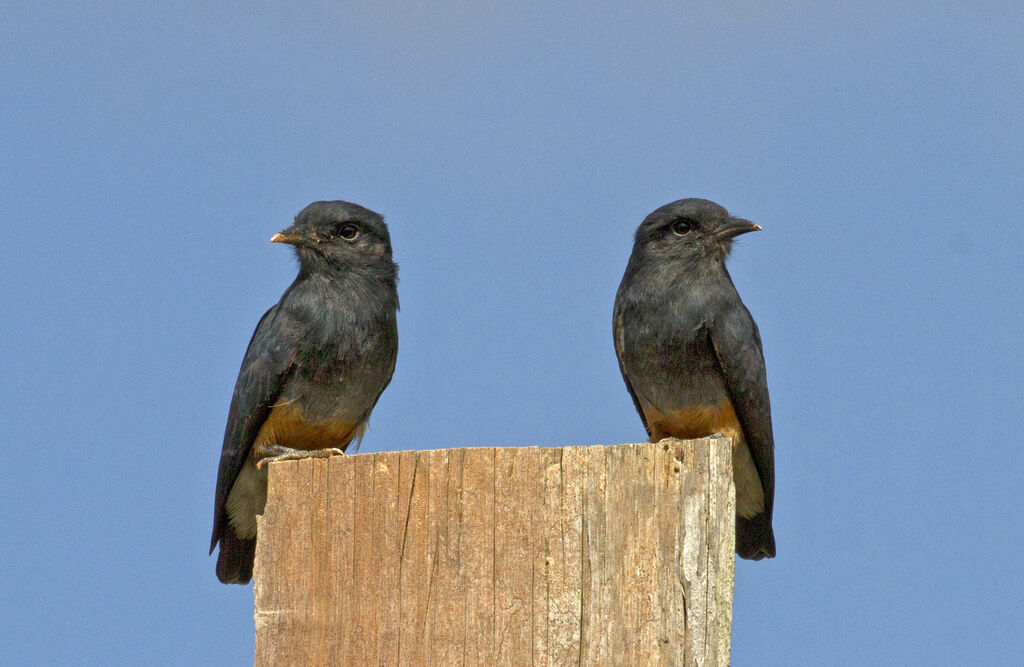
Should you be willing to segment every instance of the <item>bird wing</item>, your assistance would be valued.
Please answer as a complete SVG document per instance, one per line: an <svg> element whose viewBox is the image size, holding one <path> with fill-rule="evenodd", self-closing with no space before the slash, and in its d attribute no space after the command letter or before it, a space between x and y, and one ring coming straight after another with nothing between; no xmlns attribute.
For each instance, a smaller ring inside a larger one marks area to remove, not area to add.
<svg viewBox="0 0 1024 667"><path fill-rule="evenodd" d="M257 325L242 362L229 411L218 472L215 502L215 517L210 549L211 553L223 534L228 520L225 505L229 493L252 447L258 433L279 396L292 370L295 353L302 328L289 313L278 304L268 310Z"/></svg>
<svg viewBox="0 0 1024 667"><path fill-rule="evenodd" d="M737 299L735 303L729 306L717 317L710 327L710 338L727 385L728 391L749 449L761 480L765 496L766 510L770 514L773 501L774 481L774 447L769 396L761 341L757 326L746 307Z"/></svg>
<svg viewBox="0 0 1024 667"><path fill-rule="evenodd" d="M387 337L393 344L389 367L384 376L380 387L366 411L361 421L363 427L356 429L355 443L353 451L357 451L361 444L370 415L392 378L396 367L398 338L397 321L393 316L383 321L378 321L378 325L381 330L387 332Z"/></svg>
<svg viewBox="0 0 1024 667"><path fill-rule="evenodd" d="M651 430L649 426L641 404L631 383L624 364L624 329L622 320L623 316L618 303L616 303L613 326L614 328L614 342L616 354L623 379L646 431L651 438Z"/></svg>

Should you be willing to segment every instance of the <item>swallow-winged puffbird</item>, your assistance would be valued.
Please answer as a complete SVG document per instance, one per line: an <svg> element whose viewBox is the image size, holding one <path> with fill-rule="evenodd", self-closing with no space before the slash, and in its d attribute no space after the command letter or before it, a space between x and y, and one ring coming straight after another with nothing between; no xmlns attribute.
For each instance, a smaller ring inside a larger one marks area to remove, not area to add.
<svg viewBox="0 0 1024 667"><path fill-rule="evenodd" d="M743 558L756 560L776 555L772 521L774 490L774 448L769 397L761 340L757 326L741 300L724 263L736 236L762 228L750 221L730 216L723 207L704 199L689 198L666 204L648 215L636 231L633 250L616 296L614 311L614 342L623 378L652 442L669 437L687 439L721 433L732 437L734 477L736 492L736 552Z"/></svg>
<svg viewBox="0 0 1024 667"><path fill-rule="evenodd" d="M341 454L353 439L361 439L371 412L393 374L397 353L397 266L393 261L389 231L380 214L344 201L313 202L299 213L292 226L273 236L270 241L293 244L299 260L299 274L280 299L259 321L242 361L229 410L217 478L211 550L220 542L216 571L221 582L245 584L251 580L257 535L256 516L263 513L267 491L266 461Z"/></svg>

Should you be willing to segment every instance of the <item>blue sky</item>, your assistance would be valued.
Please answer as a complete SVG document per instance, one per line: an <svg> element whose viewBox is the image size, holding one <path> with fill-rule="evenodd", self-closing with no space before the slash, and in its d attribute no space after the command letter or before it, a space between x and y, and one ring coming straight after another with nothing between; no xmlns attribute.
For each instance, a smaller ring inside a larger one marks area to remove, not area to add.
<svg viewBox="0 0 1024 667"><path fill-rule="evenodd" d="M738 242L729 269L764 338L777 445L776 560L737 564L733 643L734 665L1017 663L1024 582L1014 555L1024 547L1019 509L1024 466L1019 428L1024 320L1024 165L1024 11L1018 3L856 3L822 10L816 3L462 3L408 8L402 3L38 3L6 6L0 28L0 96L3 346L0 415L5 444L0 511L0 638L11 664L250 664L253 650L252 589L220 585L207 554L216 468L227 408L241 356L257 320L294 277L295 260L268 239L313 199L348 199L383 213L389 222L400 273L400 353L394 378L375 411L362 451L483 445L566 445L634 442L645 436L618 372L611 339L611 308L636 227L648 211L683 196L709 197L765 229Z"/></svg>

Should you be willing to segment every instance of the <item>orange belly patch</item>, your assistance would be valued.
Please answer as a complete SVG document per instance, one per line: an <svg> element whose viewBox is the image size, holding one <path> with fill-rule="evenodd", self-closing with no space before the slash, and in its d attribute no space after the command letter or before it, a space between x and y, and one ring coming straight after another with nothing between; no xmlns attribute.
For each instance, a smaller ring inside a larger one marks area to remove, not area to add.
<svg viewBox="0 0 1024 667"><path fill-rule="evenodd" d="M357 423L343 420L329 420L318 422L311 422L306 419L302 408L291 403L282 403L274 406L260 430L254 443L253 452L257 452L267 445L278 445L301 450L315 450L332 448L343 449L355 438L361 438L366 427L366 422Z"/></svg>
<svg viewBox="0 0 1024 667"><path fill-rule="evenodd" d="M655 442L664 438L695 439L718 433L731 437L733 444L733 471L736 494L736 514L748 519L764 511L764 492L756 467L744 439L742 429L731 402L727 400L717 405L694 406L666 413L650 407L645 409L644 413L651 431L651 439Z"/></svg>
<svg viewBox="0 0 1024 667"><path fill-rule="evenodd" d="M649 406L645 407L644 413L651 431L651 436L654 441L669 437L684 439L700 438L719 433L732 437L735 442L742 439L742 430L730 400L726 400L717 405L698 405L666 413Z"/></svg>

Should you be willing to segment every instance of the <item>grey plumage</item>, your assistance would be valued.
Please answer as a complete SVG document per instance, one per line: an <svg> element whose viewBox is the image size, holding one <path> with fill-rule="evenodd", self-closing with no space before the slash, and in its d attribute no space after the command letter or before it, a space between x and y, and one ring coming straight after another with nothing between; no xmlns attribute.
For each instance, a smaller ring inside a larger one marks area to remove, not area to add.
<svg viewBox="0 0 1024 667"><path fill-rule="evenodd" d="M310 203L295 219L295 224L271 240L294 244L299 260L299 274L277 303L259 321L243 360L228 415L217 481L214 522L210 551L221 543L216 574L224 583L247 583L251 577L256 538L255 516L262 512L266 496L266 471L256 464L267 458L296 458L340 452L361 435L372 410L393 375L397 353L397 277L387 225L377 213L346 201Z"/></svg>
<svg viewBox="0 0 1024 667"><path fill-rule="evenodd" d="M638 228L632 253L616 297L614 312L615 345L622 375L651 440L667 437L694 438L721 432L734 437L734 475L737 489L736 550L741 557L755 559L776 556L772 521L774 493L774 448L769 399L761 341L757 326L738 295L724 264L736 235L760 229L751 222L730 216L723 207L704 199L683 199L666 205L651 213Z"/></svg>

